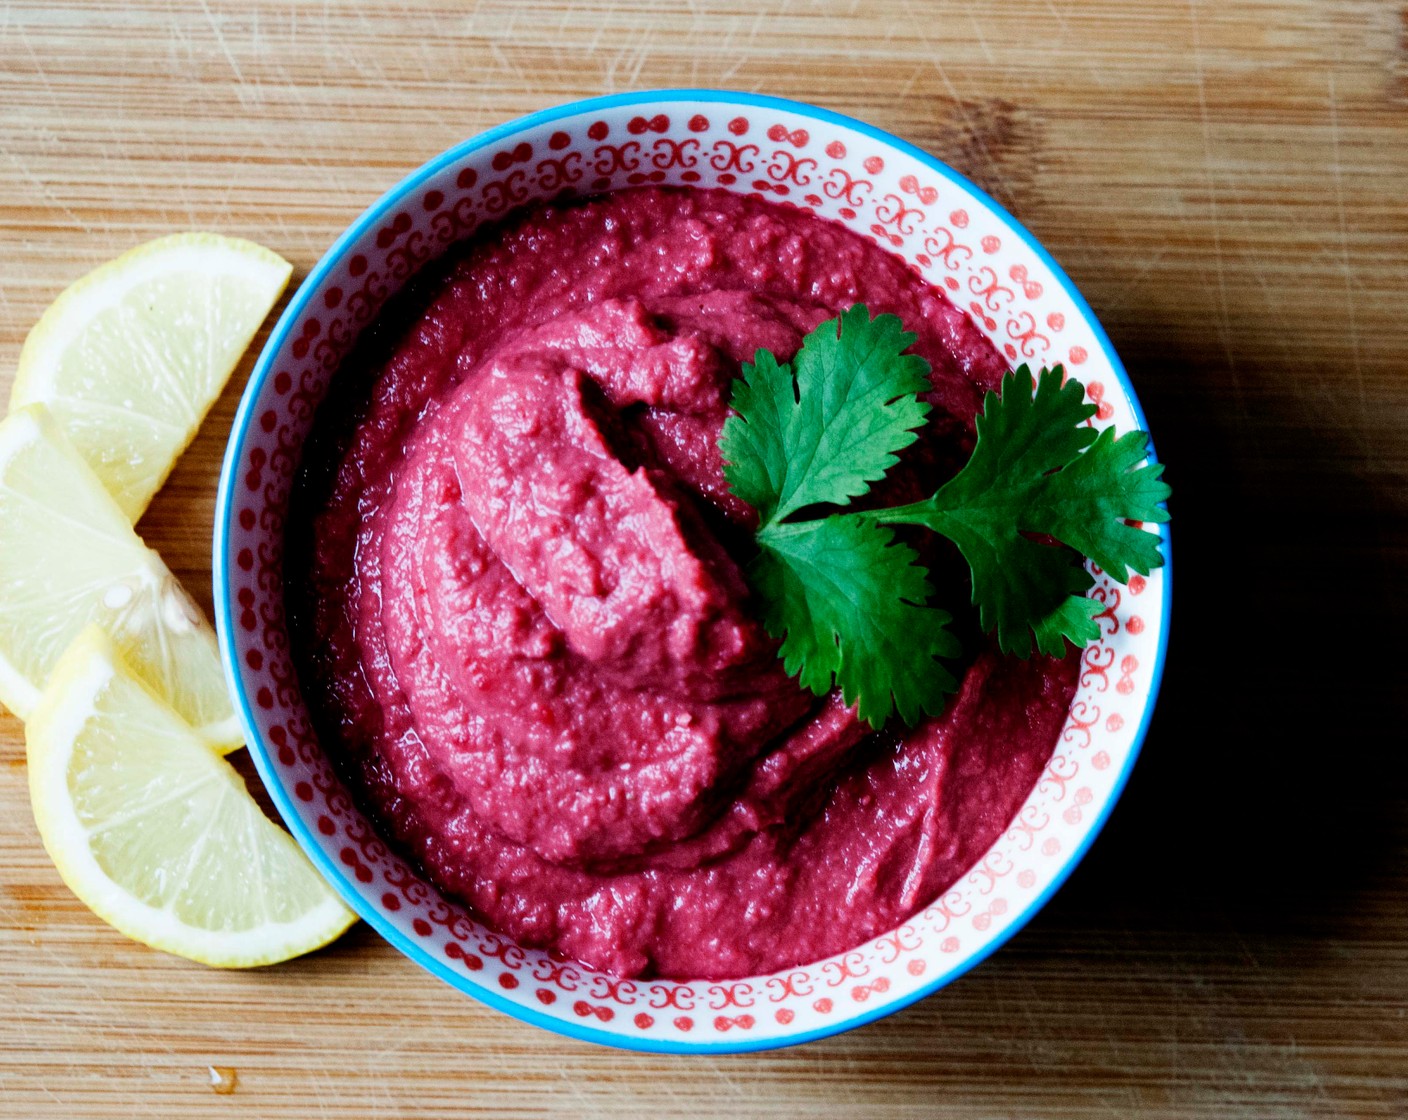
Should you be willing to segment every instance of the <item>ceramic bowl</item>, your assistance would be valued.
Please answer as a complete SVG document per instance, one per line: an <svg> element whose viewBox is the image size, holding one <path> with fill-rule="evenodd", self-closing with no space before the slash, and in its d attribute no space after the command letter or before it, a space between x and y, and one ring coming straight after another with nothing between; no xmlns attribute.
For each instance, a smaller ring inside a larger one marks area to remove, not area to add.
<svg viewBox="0 0 1408 1120"><path fill-rule="evenodd" d="M989 197L935 158L868 125L804 104L737 93L687 90L630 94L565 104L495 128L448 150L408 176L358 218L307 276L273 331L241 401L224 462L216 518L214 580L222 656L256 765L287 825L313 861L358 913L407 956L452 986L522 1020L569 1036L631 1049L680 1052L744 1051L801 1043L865 1024L930 994L980 962L1020 929L1061 884L1094 839L1125 784L1147 728L1164 663L1170 604L1169 567L1120 587L1096 573L1102 639L1084 652L1077 693L1053 756L1008 830L948 892L896 929L837 956L778 973L718 983L620 979L523 947L484 927L385 844L346 791L312 731L287 646L281 566L287 500L305 436L347 350L363 327L419 266L486 223L532 200L655 184L719 187L802 208L842 223L897 254L968 313L1013 363L1062 364L1085 383L1102 425L1148 429L1125 371L1085 300L1037 241Z"/></svg>

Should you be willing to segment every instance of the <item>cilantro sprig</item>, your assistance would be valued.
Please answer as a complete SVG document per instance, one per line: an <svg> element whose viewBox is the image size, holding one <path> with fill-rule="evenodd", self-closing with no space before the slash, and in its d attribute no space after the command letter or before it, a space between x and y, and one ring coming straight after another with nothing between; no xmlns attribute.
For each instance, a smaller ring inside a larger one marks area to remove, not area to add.
<svg viewBox="0 0 1408 1120"><path fill-rule="evenodd" d="M845 511L798 520L794 515L816 506L845 507L884 477L927 418L928 363L906 351L916 340L892 314L872 318L861 304L811 331L791 364L761 349L736 383L720 441L728 484L759 516L758 551L747 572L788 673L820 696L839 686L844 700L877 730L895 711L907 725L940 711L958 683L938 659L958 657L960 647L947 612L927 604L934 590L915 550L895 540L891 525L918 525L945 536L959 548L972 573L971 597L984 630L995 630L1000 650L1023 658L1037 651L1055 656L1098 639L1098 603L1084 596L1093 582L1082 561L1087 557L1120 583L1162 564L1157 535L1130 523L1168 521L1163 464L1146 463L1147 433L1098 431L1086 423L1097 409L1084 401L1084 387L1057 367L1033 377L1026 365L1004 376L1000 393L986 393L973 453L963 469L925 501L880 510Z"/></svg>

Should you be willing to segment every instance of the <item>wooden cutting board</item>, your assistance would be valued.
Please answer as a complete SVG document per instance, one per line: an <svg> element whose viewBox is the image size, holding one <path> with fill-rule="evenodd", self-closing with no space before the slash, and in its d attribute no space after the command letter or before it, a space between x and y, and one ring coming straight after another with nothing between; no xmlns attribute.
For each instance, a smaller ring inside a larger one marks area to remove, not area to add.
<svg viewBox="0 0 1408 1120"><path fill-rule="evenodd" d="M92 918L66 891L41 850L27 807L20 724L0 719L0 1116L17 1117L766 1116L770 1117L1401 1116L1408 1114L1408 822L1405 806L1405 569L1408 553L1408 8L1369 0L991 0L987 3L780 3L774 15L745 0L483 0L473 3L0 2L0 391L6 387L27 328L68 281L134 243L178 229L211 229L264 241L306 271L351 218L414 165L483 127L562 100L634 88L710 84L796 97L855 115L913 140L976 179L1037 233L1087 294L1129 366L1175 486L1176 623L1162 707L1127 795L1091 856L1047 910L988 964L909 1011L835 1040L762 1056L684 1059L615 1053L525 1027L441 986L361 927L314 958L254 973L217 973L130 944ZM140 528L208 606L211 518L218 461L247 364Z"/></svg>

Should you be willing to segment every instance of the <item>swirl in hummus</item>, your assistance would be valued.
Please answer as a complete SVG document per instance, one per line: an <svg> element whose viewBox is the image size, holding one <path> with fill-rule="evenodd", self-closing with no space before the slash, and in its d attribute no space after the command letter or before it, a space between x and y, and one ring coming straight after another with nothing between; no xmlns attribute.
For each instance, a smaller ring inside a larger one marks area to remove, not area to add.
<svg viewBox="0 0 1408 1120"><path fill-rule="evenodd" d="M932 367L931 419L873 498L885 504L915 499L953 473L972 449L972 418L1006 365L966 315L894 256L838 225L797 210L720 191L649 189L535 208L474 238L389 307L343 367L309 441L290 519L289 602L302 684L325 744L381 827L443 888L504 934L623 977L732 978L789 967L854 947L926 907L966 871L1009 824L1051 754L1074 690L1076 659L1006 659L970 626L961 687L943 716L876 735L834 696L820 701L785 675L742 578L753 514L726 490L717 443L733 380L759 347L790 358L806 332L856 302L899 316ZM961 564L932 540L922 544L948 610L968 597Z"/></svg>

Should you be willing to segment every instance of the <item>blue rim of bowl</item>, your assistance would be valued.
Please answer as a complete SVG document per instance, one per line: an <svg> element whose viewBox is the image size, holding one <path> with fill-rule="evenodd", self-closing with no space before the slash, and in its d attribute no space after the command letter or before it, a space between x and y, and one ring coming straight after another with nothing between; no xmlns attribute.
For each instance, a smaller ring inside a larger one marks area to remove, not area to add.
<svg viewBox="0 0 1408 1120"><path fill-rule="evenodd" d="M631 1051L680 1054L745 1053L788 1047L843 1033L894 1013L926 997L978 966L1022 929L1066 881L1103 828L1124 789L1147 735L1164 674L1171 618L1172 562L1169 525L1159 526L1163 558L1162 630L1146 707L1126 761L1098 818L1043 892L975 955L955 964L912 993L814 1030L756 1041L701 1043L631 1037L559 1020L507 999L472 979L450 969L398 929L350 883L340 867L326 855L278 778L241 683L235 650L227 530L233 516L234 466L242 459L256 401L273 370L274 361L317 290L348 249L416 187L473 152L523 130L592 111L663 102L727 103L750 108L771 109L847 128L904 153L977 198L999 215L1051 272L1066 295L1086 318L1142 429L1149 431L1142 407L1110 339L1086 300L1039 241L983 190L933 156L898 137L848 116L789 99L720 90L682 88L644 91L586 99L548 108L495 127L455 146L418 168L381 196L332 245L296 291L270 335L242 396L222 465L215 515L213 570L215 611L221 656L256 768L279 812L301 847L349 906L395 948L452 987L514 1018L567 1037ZM1148 459L1157 461L1151 437Z"/></svg>

